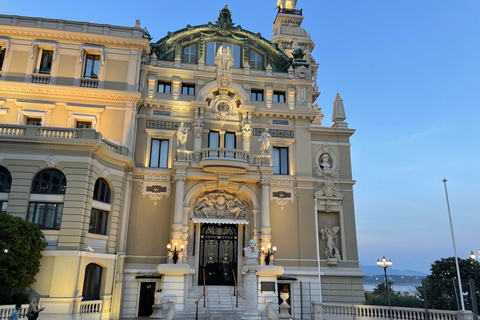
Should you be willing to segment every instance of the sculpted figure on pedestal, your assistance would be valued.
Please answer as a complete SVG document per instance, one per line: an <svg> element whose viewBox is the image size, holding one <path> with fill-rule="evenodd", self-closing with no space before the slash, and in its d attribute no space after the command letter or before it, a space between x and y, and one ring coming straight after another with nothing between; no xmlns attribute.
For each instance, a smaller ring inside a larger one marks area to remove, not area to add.
<svg viewBox="0 0 480 320"><path fill-rule="evenodd" d="M340 228L339 226L335 226L337 227L330 228L326 227L320 231L322 235L322 240L326 240L326 247L324 253L326 258L329 259L329 258L340 259L340 255L338 247L338 236L337 234Z"/></svg>
<svg viewBox="0 0 480 320"><path fill-rule="evenodd" d="M188 129L182 121L176 133L177 137L177 145L178 149L183 150L185 150L186 147L186 143L188 135Z"/></svg>
<svg viewBox="0 0 480 320"><path fill-rule="evenodd" d="M252 240L249 240L249 247L243 248L246 260L246 265L258 265L258 261L257 260L259 251L255 248L256 242L254 239L250 239Z"/></svg>
<svg viewBox="0 0 480 320"><path fill-rule="evenodd" d="M262 141L261 150L262 155L269 155L270 153L270 142L271 136L268 131L268 128L264 128L266 129L262 132L260 139L257 141Z"/></svg>

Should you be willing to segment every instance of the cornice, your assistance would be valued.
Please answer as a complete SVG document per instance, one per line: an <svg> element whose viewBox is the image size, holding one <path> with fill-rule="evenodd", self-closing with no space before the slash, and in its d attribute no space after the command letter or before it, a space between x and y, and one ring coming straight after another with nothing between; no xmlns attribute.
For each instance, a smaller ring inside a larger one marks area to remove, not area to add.
<svg viewBox="0 0 480 320"><path fill-rule="evenodd" d="M355 133L356 129L345 128L333 127L317 127L311 126L308 130L312 133L333 134L336 134L334 135L341 134L350 136Z"/></svg>
<svg viewBox="0 0 480 320"><path fill-rule="evenodd" d="M18 98L30 97L35 98L41 97L58 99L59 98L89 100L93 100L98 104L99 101L110 102L133 103L138 103L141 99L141 94L137 92L125 93L127 92L117 92L112 90L62 86L46 85L42 85L20 82L0 81L0 94L11 94Z"/></svg>
<svg viewBox="0 0 480 320"><path fill-rule="evenodd" d="M16 30L3 29L6 27L4 26L0 26L0 31L3 36L14 38L22 38L50 40L60 42L72 42L81 44L85 43L101 45L109 47L121 47L131 49L136 49L141 51L144 53L149 53L150 49L147 39L141 39L127 38L131 41L125 41L125 38L107 35L103 36L93 36L93 34L51 30L45 32L37 31L31 31L26 28L8 26L11 28L15 28ZM25 29L27 30L20 30Z"/></svg>

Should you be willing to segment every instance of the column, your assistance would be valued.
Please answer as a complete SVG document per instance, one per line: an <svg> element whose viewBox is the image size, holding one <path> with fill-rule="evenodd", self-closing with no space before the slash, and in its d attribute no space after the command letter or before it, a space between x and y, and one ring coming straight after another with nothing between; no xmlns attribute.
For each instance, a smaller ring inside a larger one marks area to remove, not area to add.
<svg viewBox="0 0 480 320"><path fill-rule="evenodd" d="M261 196L262 200L261 207L261 247L267 247L270 243L271 236L270 219L270 175L263 175L260 183L261 187Z"/></svg>
<svg viewBox="0 0 480 320"><path fill-rule="evenodd" d="M174 179L176 183L175 196L174 216L173 220L172 233L172 247L174 242L178 242L178 246L180 246L182 242L183 215L183 203L185 183L186 179L186 175L182 172L176 174Z"/></svg>

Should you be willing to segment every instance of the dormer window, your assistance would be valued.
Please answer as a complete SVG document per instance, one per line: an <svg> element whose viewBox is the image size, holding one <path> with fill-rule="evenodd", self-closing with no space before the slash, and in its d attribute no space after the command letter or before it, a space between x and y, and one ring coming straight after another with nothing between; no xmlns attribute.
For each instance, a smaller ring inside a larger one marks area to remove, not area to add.
<svg viewBox="0 0 480 320"><path fill-rule="evenodd" d="M253 69L258 70L262 70L263 68L262 60L262 56L254 51L250 51L250 68Z"/></svg>
<svg viewBox="0 0 480 320"><path fill-rule="evenodd" d="M193 64L197 63L196 58L196 45L194 44L184 48L183 53L183 57L182 62L184 63L188 63Z"/></svg>
<svg viewBox="0 0 480 320"><path fill-rule="evenodd" d="M214 61L215 57L217 54L219 49L222 45L226 47L230 48L230 50L234 60L233 68L240 68L241 66L241 47L238 45L229 43L217 42L209 42L208 41L207 46L206 65L215 65Z"/></svg>

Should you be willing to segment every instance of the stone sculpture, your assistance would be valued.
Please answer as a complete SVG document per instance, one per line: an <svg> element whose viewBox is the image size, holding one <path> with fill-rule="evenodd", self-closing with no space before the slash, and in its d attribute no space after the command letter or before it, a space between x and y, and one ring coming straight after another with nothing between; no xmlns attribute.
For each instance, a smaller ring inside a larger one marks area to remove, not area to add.
<svg viewBox="0 0 480 320"><path fill-rule="evenodd" d="M242 270L245 277L245 281L244 283L246 292L245 303L245 311L243 319L254 320L259 320L261 319L258 312L258 308L257 277L256 273L261 270L257 260L259 251L255 248L256 242L253 238L249 242L249 247L244 248L244 252L246 260L246 263Z"/></svg>
<svg viewBox="0 0 480 320"><path fill-rule="evenodd" d="M270 142L271 136L268 131L268 128L264 128L266 129L262 132L260 139L257 141L262 141L261 150L262 155L269 155L270 153Z"/></svg>
<svg viewBox="0 0 480 320"><path fill-rule="evenodd" d="M340 259L340 253L338 247L338 235L337 235L340 228L341 227L337 226L332 228L326 227L325 228L321 230L322 240L326 240L326 245L324 253L326 258L329 259L333 259L337 260Z"/></svg>
<svg viewBox="0 0 480 320"><path fill-rule="evenodd" d="M233 219L236 220L240 216L244 216L248 207L247 201L243 201L229 194L222 192L214 192L199 197L193 206L194 214L204 216L208 219L213 216L222 217L222 218L228 215L233 215Z"/></svg>
<svg viewBox="0 0 480 320"><path fill-rule="evenodd" d="M188 135L188 129L185 125L184 122L181 122L180 126L179 126L176 134L177 136L177 145L178 149L183 150L187 149L186 148L186 143Z"/></svg>

